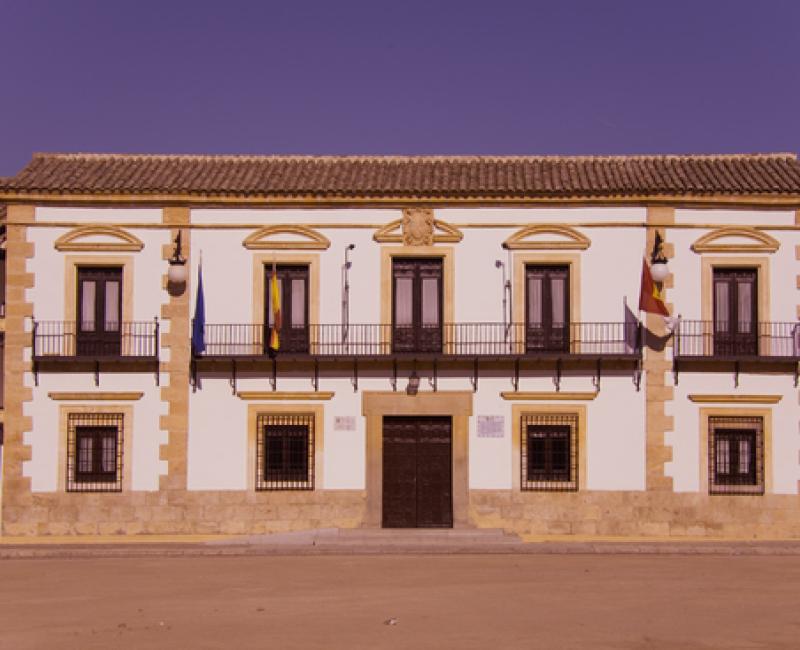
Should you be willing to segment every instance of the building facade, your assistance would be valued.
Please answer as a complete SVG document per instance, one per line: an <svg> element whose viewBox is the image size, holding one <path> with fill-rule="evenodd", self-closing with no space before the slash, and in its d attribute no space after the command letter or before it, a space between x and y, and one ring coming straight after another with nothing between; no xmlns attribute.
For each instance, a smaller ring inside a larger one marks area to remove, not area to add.
<svg viewBox="0 0 800 650"><path fill-rule="evenodd" d="M0 179L0 199L6 206L7 285L2 530L7 535L173 533L254 533L326 527L499 527L526 534L800 538L800 407L798 402L800 242L800 166L793 155L544 158L248 157L71 155L41 154L14 178ZM658 286L673 319L638 312L643 256L649 260L658 239L670 273Z"/></svg>

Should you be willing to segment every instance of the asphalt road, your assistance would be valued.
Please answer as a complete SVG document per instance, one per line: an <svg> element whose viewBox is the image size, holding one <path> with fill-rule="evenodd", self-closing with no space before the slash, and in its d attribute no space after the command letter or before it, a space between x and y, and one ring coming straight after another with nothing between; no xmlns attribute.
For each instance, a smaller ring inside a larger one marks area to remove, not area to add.
<svg viewBox="0 0 800 650"><path fill-rule="evenodd" d="M0 560L0 649L52 648L69 649L188 648L399 648L514 648L775 649L800 647L800 556L669 556L531 555L210 557Z"/></svg>

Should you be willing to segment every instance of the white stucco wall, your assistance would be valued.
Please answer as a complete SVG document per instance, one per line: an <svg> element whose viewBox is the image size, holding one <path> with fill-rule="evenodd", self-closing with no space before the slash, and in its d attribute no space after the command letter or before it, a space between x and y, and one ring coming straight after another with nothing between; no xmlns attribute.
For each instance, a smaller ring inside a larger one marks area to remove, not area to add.
<svg viewBox="0 0 800 650"><path fill-rule="evenodd" d="M32 445L32 459L23 463L23 475L31 477L32 490L36 492L56 491L57 486L60 441L66 438L66 431L61 431L60 406L96 406L110 413L119 412L119 406L133 408L133 431L127 430L123 434L130 437L132 457L123 459L123 475L131 475L131 488L135 490L158 490L160 473L166 473L166 464L159 460L159 445L167 442L167 435L159 429L159 417L167 412L166 405L161 401L153 373L101 373L100 387L95 387L93 374L89 373L43 373L39 374L39 386L34 388L33 402L26 403L24 413L33 417L33 429L25 434L25 443ZM56 401L48 397L48 392L91 392L95 391L143 392L142 398L135 401Z"/></svg>
<svg viewBox="0 0 800 650"><path fill-rule="evenodd" d="M673 461L667 465L666 473L673 477L674 490L680 492L707 491L708 485L700 485L701 461L700 408L746 409L769 409L772 413L772 456L765 458L765 464L771 465L773 480L772 493L797 494L800 477L800 408L798 404L797 390L793 385L794 377L790 374L775 375L742 373L739 377L739 388L734 387L734 375L732 371L727 373L693 372L680 372L673 403L668 406L668 413L674 416L675 430L667 436L667 444L671 444L673 449ZM782 395L781 401L773 405L746 403L731 403L700 404L689 401L690 394Z"/></svg>
<svg viewBox="0 0 800 650"><path fill-rule="evenodd" d="M643 208L604 208L492 209L454 208L435 211L437 219L456 225L485 224L493 227L463 227L464 240L452 245L455 252L455 319L459 322L502 321L502 275L493 262L509 258L500 245L523 224L548 223L573 224L592 244L581 253L580 303L581 321L623 321L623 297L636 312L645 235ZM202 250L207 323L248 323L252 322L253 256L266 252L245 250L241 242L259 226L274 224L312 224L332 242L329 250L320 252L320 322L341 322L341 270L345 247L352 243L350 323L377 323L380 319L380 244L373 241L373 227L341 228L341 224L379 225L401 218L400 210L368 209L306 210L206 209L192 211L193 225L247 226L222 229L200 227L191 231L192 256L190 261L192 315L199 254ZM143 391L142 400L129 403L134 409L132 473L133 489L156 490L163 467L157 448L166 440L157 418L166 411L151 373L102 373L100 388L95 388L91 373L43 373L25 412L34 417L34 428L25 438L33 447L33 458L23 466L37 492L56 488L59 404L46 395L52 391ZM36 218L54 225L28 231L37 252L27 269L36 274L36 285L26 293L38 319L64 319L64 256L52 244L75 223L122 223L146 244L141 252L124 254L134 256L134 320L151 320L168 297L161 287L161 246L170 242L167 230L141 227L161 223L161 210L123 209L38 208ZM687 400L690 393L782 394L782 400L773 407L773 491L796 493L800 445L798 397L790 374L741 374L739 389L734 389L732 373L683 373L667 412L675 416L675 428L666 438L673 447L673 461L666 466L677 491L706 490L699 483L698 405ZM587 406L587 488L595 490L642 490L645 486L645 386L637 393L628 370L613 373L604 369L599 394ZM190 394L188 488L243 490L247 485L247 402L232 395L227 373L205 378L200 389ZM363 390L390 390L389 377L361 367L358 392L353 392L349 374L333 375L323 367L319 389L335 391L334 399L325 403L323 488L331 489L364 489L366 426L360 410ZM512 389L509 373L482 370L469 427L469 485L475 489L509 489L518 467L512 466L511 403L499 394ZM685 319L700 319L700 257L690 246L710 228L669 228L668 241L676 247L670 265L675 280L668 299ZM800 232L783 230L770 233L782 243L778 252L769 254L771 306L767 321L795 321L797 303L795 246L800 245ZM677 225L794 224L794 214L786 211L676 210ZM523 366L519 391L553 391L552 374ZM503 438L478 438L476 420L479 415L503 415L506 421ZM471 390L469 376L440 368L439 390ZM591 371L564 374L561 391L592 391ZM311 390L310 375L289 376L282 367L278 380L279 390ZM238 390L268 390L268 378L239 372ZM334 431L335 416L356 415L356 431ZM422 390L431 390L423 371ZM402 372L397 389L406 388ZM614 228L590 226L613 222ZM33 388L31 374L24 381Z"/></svg>
<svg viewBox="0 0 800 650"><path fill-rule="evenodd" d="M100 406L112 413L117 404L133 408L133 430L124 433L131 438L132 458L124 458L124 474L131 473L132 488L138 490L158 490L158 476L167 469L159 458L159 445L166 442L166 434L159 429L159 416L166 413L166 405L161 400L154 373L148 370L141 372L101 372L99 386L95 386L93 372L39 372L39 385L35 387L32 373L25 373L25 384L33 389L33 400L25 405L25 414L33 417L33 429L25 434L25 442L32 445L32 459L23 463L23 474L31 478L33 491L52 491L57 489L59 439L67 434L60 430L59 409L61 405ZM66 318L65 282L75 282L75 278L65 279L65 256L89 256L99 259L123 256L133 258L133 287L123 286L123 292L133 292L133 320L150 321L161 314L161 305L169 299L162 287L162 276L166 268L160 249L169 242L169 232L161 229L128 227L124 228L145 243L142 251L114 253L58 252L53 243L73 227L46 226L29 228L28 239L35 245L35 256L27 262L27 270L35 274L35 285L26 291L26 299L34 304L34 317L38 320L62 321ZM89 224L149 224L161 222L161 210L120 209L37 208L36 221ZM48 392L112 392L143 392L142 399L134 401L53 401ZM161 352L162 361L168 356L168 349ZM168 323L162 323L162 333L168 330ZM162 384L169 380L167 375L161 375ZM31 352L29 348L24 354L29 360Z"/></svg>
<svg viewBox="0 0 800 650"><path fill-rule="evenodd" d="M735 387L733 367L729 372L697 372L681 371L674 392L675 401L666 405L667 414L674 415L674 431L667 435L667 443L673 447L673 461L667 465L667 474L673 477L675 491L707 491L707 485L700 485L700 408L767 408L772 410L773 438L773 456L764 460L772 465L774 493L797 493L797 483L800 478L800 444L798 395L792 372L739 373L739 387ZM800 233L795 230L769 230L765 232L780 241L780 248L774 253L712 253L709 257L733 260L744 257L765 260L769 268L770 313L759 315L760 321L796 322L798 299L796 280L800 270L795 251L800 242ZM675 254L669 265L674 277L674 286L669 291L669 300L684 319L701 320L701 261L703 256L692 251L691 245L714 228L671 228L667 239L674 244ZM697 226L704 225L794 226L794 211L722 210L676 210L676 223ZM688 399L690 394L733 395L780 395L782 400L774 405L749 404L745 402L733 404L695 404ZM666 379L671 386L674 378L670 373Z"/></svg>
<svg viewBox="0 0 800 650"><path fill-rule="evenodd" d="M377 323L380 319L380 245L372 240L374 228L335 228L342 224L384 224L401 217L400 210L193 210L192 224L247 224L252 228L192 229L192 280L196 279L199 249L203 256L203 278L207 323L251 323L253 256L265 252L243 249L242 242L256 227L273 224L312 224L332 242L329 250L320 252L320 322L339 323L341 318L341 270L345 247L352 243L350 323ZM601 222L630 223L632 227L584 228L581 232L591 239L591 246L581 253L581 318L585 321L622 322L624 296L632 306L638 301L640 262L644 249L643 208L618 209L437 209L436 218L451 224L596 223ZM629 371L616 376L605 373L597 399L587 403L588 488L593 489L644 489L644 392L636 392ZM247 403L233 396L226 376L204 379L202 388L190 395L189 484L190 489L244 489L247 484ZM324 485L327 489L363 489L365 470L365 424L361 412L361 391L390 389L389 377L370 378L368 369L361 367L358 393L353 393L349 375L334 377L321 374L320 390L333 390L336 396L325 404ZM493 262L508 259L501 243L520 228L507 226L495 228L464 228L462 242L452 245L455 251L455 318L457 322L502 322L502 275ZM516 468L512 467L511 402L501 399L500 392L512 389L509 373L493 377L481 376L474 403L474 415L504 415L506 428L503 438L478 438L475 417L470 419L470 487L477 489L510 489ZM519 390L553 390L552 374L523 369ZM469 375L440 370L438 390L471 390ZM562 391L592 391L590 375L564 375ZM283 369L278 377L278 390L311 390L310 377L287 378ZM268 390L268 377L249 378L240 371L237 390ZM333 418L338 415L356 415L356 432L333 431ZM403 391L406 381L402 376L397 386ZM426 375L421 390L430 390Z"/></svg>

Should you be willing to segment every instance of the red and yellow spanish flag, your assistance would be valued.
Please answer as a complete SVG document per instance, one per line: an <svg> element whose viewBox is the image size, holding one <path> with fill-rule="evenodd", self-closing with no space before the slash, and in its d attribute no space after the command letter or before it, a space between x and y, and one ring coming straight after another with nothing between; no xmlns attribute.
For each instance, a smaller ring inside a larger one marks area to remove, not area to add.
<svg viewBox="0 0 800 650"><path fill-rule="evenodd" d="M643 258L643 263L639 304L639 310L664 316L670 315L664 303L664 297L662 292L658 288L652 277L647 261Z"/></svg>
<svg viewBox="0 0 800 650"><path fill-rule="evenodd" d="M281 305L280 286L277 279L277 273L276 266L273 262L270 296L271 294L272 325L269 343L269 350L271 354L277 353L280 347L280 338L279 334L281 327Z"/></svg>

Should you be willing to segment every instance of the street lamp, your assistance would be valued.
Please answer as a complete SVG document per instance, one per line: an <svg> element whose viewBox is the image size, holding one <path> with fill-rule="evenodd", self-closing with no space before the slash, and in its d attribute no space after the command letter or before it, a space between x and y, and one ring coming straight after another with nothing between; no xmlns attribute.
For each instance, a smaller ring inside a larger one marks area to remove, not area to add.
<svg viewBox="0 0 800 650"><path fill-rule="evenodd" d="M654 281L659 283L665 281L669 274L669 270L667 264L667 260L663 252L663 239L657 230L655 234L655 240L651 260L651 276Z"/></svg>
<svg viewBox="0 0 800 650"><path fill-rule="evenodd" d="M168 261L169 265L168 274L168 283L173 286L184 285L188 278L187 270L185 266L186 260L182 255L182 232L179 230L174 241L175 247L172 257Z"/></svg>

